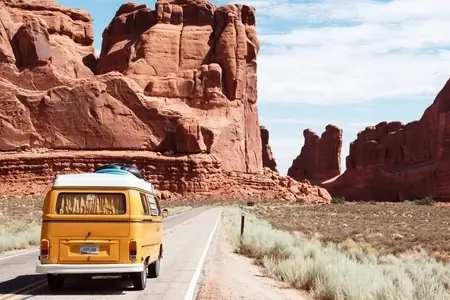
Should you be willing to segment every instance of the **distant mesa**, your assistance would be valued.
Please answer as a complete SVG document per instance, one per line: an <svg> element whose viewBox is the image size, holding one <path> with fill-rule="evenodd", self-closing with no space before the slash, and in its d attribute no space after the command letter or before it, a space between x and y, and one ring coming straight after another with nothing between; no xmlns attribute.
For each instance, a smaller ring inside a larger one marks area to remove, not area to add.
<svg viewBox="0 0 450 300"><path fill-rule="evenodd" d="M268 129L264 126L260 126L260 130L262 145L262 153L263 167L268 168L273 171L278 172L277 167L277 165L270 146L269 143L269 133Z"/></svg>
<svg viewBox="0 0 450 300"><path fill-rule="evenodd" d="M327 125L324 131L320 137L314 132L309 129L303 130L304 144L299 155L294 159L292 164L288 171L287 175L299 181L305 179L309 180L312 184L319 184L342 173L340 164L341 160L342 142L342 129L334 125Z"/></svg>

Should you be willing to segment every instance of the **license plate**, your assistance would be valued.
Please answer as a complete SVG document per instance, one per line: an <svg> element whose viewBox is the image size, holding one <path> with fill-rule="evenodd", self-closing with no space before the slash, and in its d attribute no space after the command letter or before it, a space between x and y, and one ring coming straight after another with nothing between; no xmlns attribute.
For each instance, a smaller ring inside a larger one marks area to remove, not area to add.
<svg viewBox="0 0 450 300"><path fill-rule="evenodd" d="M95 245L89 245L85 246L81 246L80 249L80 254L98 254L99 252L99 247Z"/></svg>

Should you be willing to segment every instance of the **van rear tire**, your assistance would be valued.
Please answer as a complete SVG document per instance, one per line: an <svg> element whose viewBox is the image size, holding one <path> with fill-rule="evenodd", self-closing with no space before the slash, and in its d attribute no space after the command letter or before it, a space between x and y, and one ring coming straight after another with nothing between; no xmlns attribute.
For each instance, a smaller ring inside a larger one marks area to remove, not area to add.
<svg viewBox="0 0 450 300"><path fill-rule="evenodd" d="M151 278L158 278L160 273L160 257L158 257L158 259L154 262L148 265L148 277Z"/></svg>
<svg viewBox="0 0 450 300"><path fill-rule="evenodd" d="M47 274L47 283L50 290L60 290L63 288L65 280L65 278L61 276L59 276L52 274Z"/></svg>
<svg viewBox="0 0 450 300"><path fill-rule="evenodd" d="M148 270L147 266L144 265L143 271L135 273L133 273L131 277L133 282L133 286L134 290L144 290L146 287L148 274Z"/></svg>

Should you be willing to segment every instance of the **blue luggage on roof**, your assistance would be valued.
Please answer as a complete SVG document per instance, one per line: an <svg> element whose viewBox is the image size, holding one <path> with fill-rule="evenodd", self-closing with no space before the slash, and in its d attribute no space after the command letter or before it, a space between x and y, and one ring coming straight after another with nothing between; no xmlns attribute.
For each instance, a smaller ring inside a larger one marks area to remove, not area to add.
<svg viewBox="0 0 450 300"><path fill-rule="evenodd" d="M142 174L140 170L139 170L137 166L131 164L115 163L114 163L106 165L95 168L94 173L110 174L123 175L133 175L140 179L142 179Z"/></svg>
<svg viewBox="0 0 450 300"><path fill-rule="evenodd" d="M133 177L133 174L127 171L120 169L110 168L112 169L103 169L95 171L94 173L111 174L124 175L128 175L128 176L132 175Z"/></svg>

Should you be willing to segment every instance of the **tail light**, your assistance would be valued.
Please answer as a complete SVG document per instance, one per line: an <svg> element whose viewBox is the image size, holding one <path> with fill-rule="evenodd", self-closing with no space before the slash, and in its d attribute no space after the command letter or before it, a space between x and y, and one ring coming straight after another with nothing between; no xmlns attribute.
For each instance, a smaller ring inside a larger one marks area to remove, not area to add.
<svg viewBox="0 0 450 300"><path fill-rule="evenodd" d="M49 258L49 251L50 245L49 240L45 239L43 239L41 240L40 249L40 258L41 260L45 260Z"/></svg>
<svg viewBox="0 0 450 300"><path fill-rule="evenodd" d="M137 254L137 242L133 240L131 242L130 240L129 247L129 254L130 260L136 260Z"/></svg>

